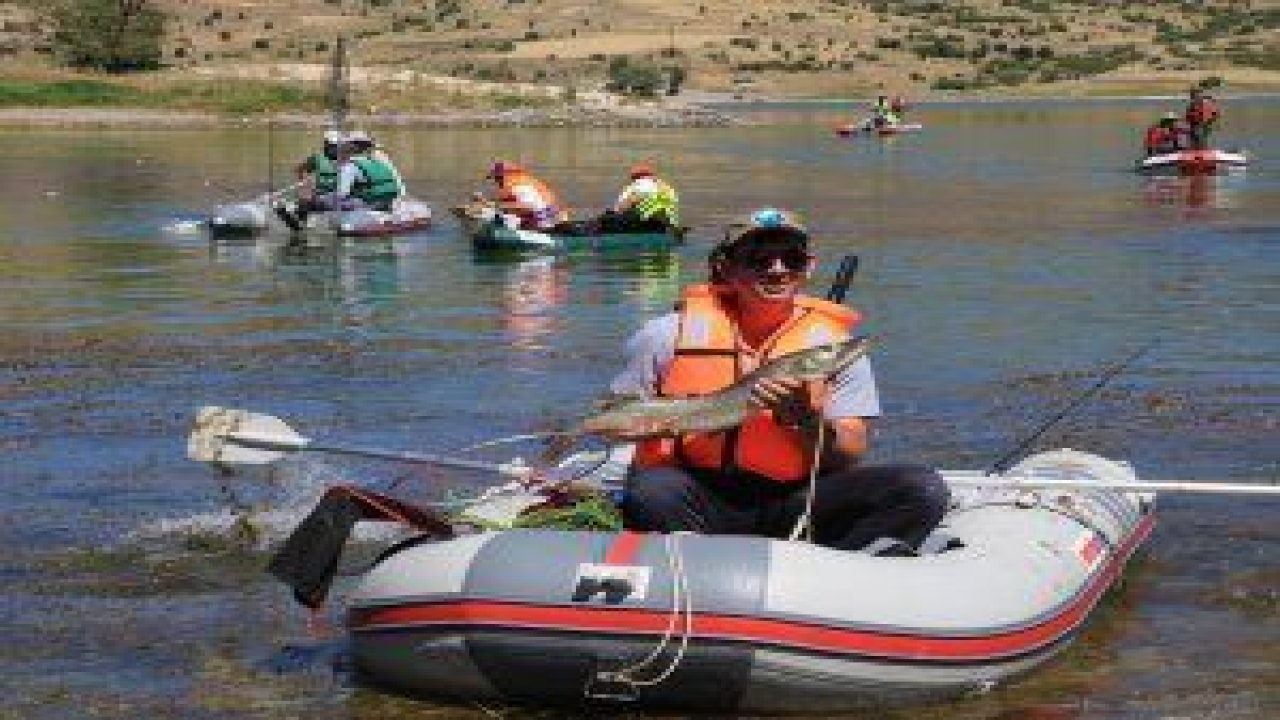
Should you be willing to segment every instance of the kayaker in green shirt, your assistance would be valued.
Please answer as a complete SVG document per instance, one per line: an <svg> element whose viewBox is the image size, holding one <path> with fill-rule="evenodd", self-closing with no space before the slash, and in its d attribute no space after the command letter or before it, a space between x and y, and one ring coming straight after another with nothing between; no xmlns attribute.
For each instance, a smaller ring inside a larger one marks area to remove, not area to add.
<svg viewBox="0 0 1280 720"><path fill-rule="evenodd" d="M334 195L338 182L338 170L341 163L340 152L343 135L334 129L324 132L322 149L309 156L296 166L295 171L298 182L297 202L292 209L283 199L275 204L274 211L292 230L303 228L307 217L310 213L334 209Z"/></svg>
<svg viewBox="0 0 1280 720"><path fill-rule="evenodd" d="M404 195L403 183L397 169L387 156L376 149L376 144L372 137L363 131L355 130L346 135L344 145L345 162L340 166L336 194L336 206L341 210L370 209L386 211L392 209L395 200Z"/></svg>

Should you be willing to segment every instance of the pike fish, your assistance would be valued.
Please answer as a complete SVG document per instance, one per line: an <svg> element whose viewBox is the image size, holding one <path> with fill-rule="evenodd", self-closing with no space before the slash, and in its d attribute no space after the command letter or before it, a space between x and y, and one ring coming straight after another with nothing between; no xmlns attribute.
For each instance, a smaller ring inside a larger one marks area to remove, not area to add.
<svg viewBox="0 0 1280 720"><path fill-rule="evenodd" d="M818 346L781 356L751 372L729 387L707 395L684 397L622 398L583 419L573 434L620 436L636 439L653 436L726 430L742 424L757 409L751 399L751 389L759 380L789 377L804 380L822 380L831 377L866 355L871 343L870 337L860 336L840 342Z"/></svg>

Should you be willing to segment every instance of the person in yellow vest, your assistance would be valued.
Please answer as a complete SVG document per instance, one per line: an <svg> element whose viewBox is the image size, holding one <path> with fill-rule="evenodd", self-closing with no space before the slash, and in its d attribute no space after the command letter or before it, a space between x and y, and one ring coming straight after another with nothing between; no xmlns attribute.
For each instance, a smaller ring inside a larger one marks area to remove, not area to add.
<svg viewBox="0 0 1280 720"><path fill-rule="evenodd" d="M908 464L860 465L869 445L869 426L881 411L870 362L865 357L826 382L783 378L756 382L751 395L759 410L733 431L639 439L622 506L625 524L631 529L658 532L691 531L712 534L749 534L788 538L804 512L811 467L820 425L825 439L814 486L812 528L814 540L829 547L910 556L941 519L949 502L949 490L938 473L927 467ZM859 314L840 305L800 293L815 266L807 232L792 214L772 208L754 212L748 221L732 227L710 257L712 283L686 288L676 311L650 320L629 340L627 364L611 383L610 391L617 395L676 396L708 394L734 383L751 370L780 355L850 337Z"/></svg>
<svg viewBox="0 0 1280 720"><path fill-rule="evenodd" d="M611 209L599 217L599 231L619 233L636 232L663 232L670 228L680 228L678 195L670 184L657 177L652 166L647 163L638 163L629 170L630 183L623 188Z"/></svg>

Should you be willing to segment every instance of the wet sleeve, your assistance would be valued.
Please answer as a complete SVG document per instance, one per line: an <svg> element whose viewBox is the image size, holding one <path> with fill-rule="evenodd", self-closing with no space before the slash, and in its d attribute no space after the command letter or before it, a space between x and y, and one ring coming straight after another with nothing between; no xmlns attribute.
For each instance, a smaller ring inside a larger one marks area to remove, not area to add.
<svg viewBox="0 0 1280 720"><path fill-rule="evenodd" d="M659 378L663 369L669 364L674 356L675 339L678 326L678 314L671 313L649 321L631 337L626 346L627 363L620 373L614 377L609 386L610 392L617 394L652 396L657 392Z"/></svg>
<svg viewBox="0 0 1280 720"><path fill-rule="evenodd" d="M864 357L851 365L833 378L831 395L824 410L825 417L832 419L852 417L877 417L882 415L874 376L869 359Z"/></svg>

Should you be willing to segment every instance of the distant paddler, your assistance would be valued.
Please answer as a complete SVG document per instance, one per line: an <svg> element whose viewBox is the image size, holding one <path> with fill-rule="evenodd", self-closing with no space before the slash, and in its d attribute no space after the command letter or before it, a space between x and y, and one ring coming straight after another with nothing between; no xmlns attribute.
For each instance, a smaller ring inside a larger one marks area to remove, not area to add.
<svg viewBox="0 0 1280 720"><path fill-rule="evenodd" d="M602 233L655 232L660 233L680 228L679 205L678 195L671 184L658 176L651 162L639 162L629 169L629 182L620 192L612 207L597 218L598 232Z"/></svg>
<svg viewBox="0 0 1280 720"><path fill-rule="evenodd" d="M341 149L343 134L335 129L324 132L321 149L311 154L295 167L299 187L296 204L291 208L283 199L275 205L276 214L291 228L298 229L304 225L308 214L333 209L338 181Z"/></svg>
<svg viewBox="0 0 1280 720"><path fill-rule="evenodd" d="M551 230L568 219L560 200L547 183L534 176L526 167L514 162L502 160L493 163L485 179L493 180L497 187L497 194L491 201L509 222L519 228L543 231Z"/></svg>
<svg viewBox="0 0 1280 720"><path fill-rule="evenodd" d="M299 230L305 227L308 214L312 212L336 210L342 211L365 210L391 211L398 199L405 197L406 191L400 173L386 153L379 149L372 136L361 130L355 130L334 138L339 138L335 182L332 192L325 194L317 193L310 202L300 202L296 208L289 208L281 203L276 206L276 213L291 229ZM321 159L311 156L327 172L328 168Z"/></svg>
<svg viewBox="0 0 1280 720"><path fill-rule="evenodd" d="M807 516L815 541L838 548L859 550L875 542L908 554L933 529L946 510L949 494L940 474L926 467L904 464L865 466L858 464L869 448L869 423L881 412L865 341L849 339L860 315L843 306L799 293L815 266L807 231L791 213L768 207L729 228L710 256L710 283L685 288L677 311L651 320L628 343L628 363L609 388L616 395L655 398L616 405L582 424L587 430L616 439L640 438L622 509L628 528L664 532L687 530L712 534L751 534L788 538ZM647 417L640 411L697 406L701 396L724 402L701 411L727 409L732 417L700 427L686 422L697 413L674 413L680 421L660 420L628 426L628 408L635 417Z"/></svg>
<svg viewBox="0 0 1280 720"><path fill-rule="evenodd" d="M400 173L387 154L380 149L371 135L361 130L353 130L344 137L343 150L344 161L340 168L337 191L338 209L345 210L369 209L385 211L391 210L396 199L404 197L405 189Z"/></svg>

